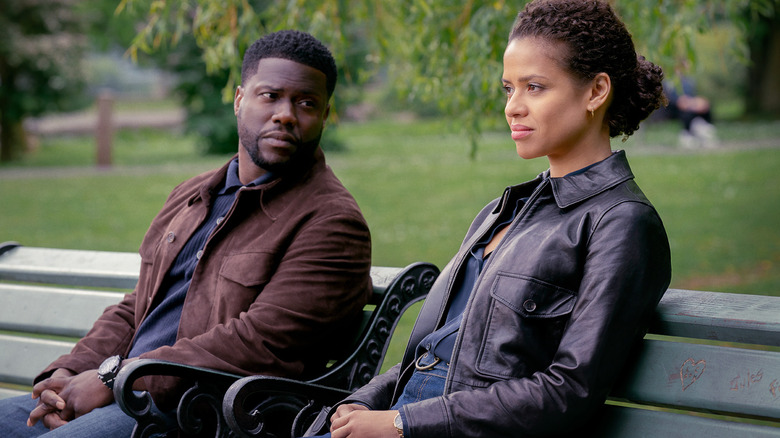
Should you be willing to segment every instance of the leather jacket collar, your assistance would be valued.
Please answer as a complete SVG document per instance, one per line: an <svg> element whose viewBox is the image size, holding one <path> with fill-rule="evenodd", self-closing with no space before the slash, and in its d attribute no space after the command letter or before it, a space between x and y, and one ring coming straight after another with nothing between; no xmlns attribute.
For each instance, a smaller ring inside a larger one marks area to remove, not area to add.
<svg viewBox="0 0 780 438"><path fill-rule="evenodd" d="M635 178L627 162L625 151L620 150L615 152L609 157L596 164L585 172L557 178L550 178L554 197L557 204L560 208L565 208L594 196L623 182Z"/></svg>

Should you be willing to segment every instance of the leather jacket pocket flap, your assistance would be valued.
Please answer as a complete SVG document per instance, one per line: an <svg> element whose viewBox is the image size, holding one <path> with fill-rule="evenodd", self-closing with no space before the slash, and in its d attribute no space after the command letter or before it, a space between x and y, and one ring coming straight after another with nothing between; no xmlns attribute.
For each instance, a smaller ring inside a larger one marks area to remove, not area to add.
<svg viewBox="0 0 780 438"><path fill-rule="evenodd" d="M573 292L533 278L519 275L500 274L497 279L491 292L492 297L517 313L527 318L554 318L569 314L573 309L577 297Z"/></svg>
<svg viewBox="0 0 780 438"><path fill-rule="evenodd" d="M275 269L277 261L274 253L256 252L254 253L248 253L238 254L226 257L223 261L219 274L223 277L244 287L254 287L262 284L267 283Z"/></svg>

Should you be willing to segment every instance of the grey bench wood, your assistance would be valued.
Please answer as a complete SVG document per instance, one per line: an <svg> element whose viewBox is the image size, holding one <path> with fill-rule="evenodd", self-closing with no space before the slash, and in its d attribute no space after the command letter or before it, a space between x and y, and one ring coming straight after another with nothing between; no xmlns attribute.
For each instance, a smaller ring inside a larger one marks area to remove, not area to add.
<svg viewBox="0 0 780 438"><path fill-rule="evenodd" d="M85 335L105 308L120 301L124 293L131 291L135 284L140 266L140 256L132 253L104 252L26 247L10 242L0 244L0 344L0 398L24 394L30 390L30 384L35 376L60 355L68 353L79 338Z"/></svg>
<svg viewBox="0 0 780 438"><path fill-rule="evenodd" d="M669 289L661 301L648 335L643 339L611 394L603 414L594 420L595 429L588 430L586 435L609 438L673 437L688 438L780 437L780 297ZM259 376L242 378L229 388L224 400L223 411L233 433L242 437L265 436L257 426L259 419L272 418L274 397L301 397L315 407L321 408L344 398L344 391L332 391L318 386ZM294 422L286 426L292 429L292 436L300 436L308 425ZM310 412L303 411L304 422L312 419Z"/></svg>
<svg viewBox="0 0 780 438"><path fill-rule="evenodd" d="M0 398L29 393L31 380L58 356L68 353L79 338L85 335L106 307L120 301L123 295L134 288L140 267L140 257L133 253L25 247L12 242L0 244L0 355ZM345 340L343 351L334 352L330 366L320 379L331 387L351 389L361 386L379 372L393 332L404 311L410 306L423 298L438 274L438 269L429 263L414 263L404 268L390 267L372 267L371 272L374 293L354 338ZM117 379L114 390L117 403L139 422L133 436L147 436L164 430L163 421L150 412L150 401L146 393L139 395L132 391L132 382L147 375L171 375L181 377L189 386L178 406L179 428L186 433L226 437L229 431L222 417L222 395L229 385L242 376L162 361L139 360L122 369Z"/></svg>

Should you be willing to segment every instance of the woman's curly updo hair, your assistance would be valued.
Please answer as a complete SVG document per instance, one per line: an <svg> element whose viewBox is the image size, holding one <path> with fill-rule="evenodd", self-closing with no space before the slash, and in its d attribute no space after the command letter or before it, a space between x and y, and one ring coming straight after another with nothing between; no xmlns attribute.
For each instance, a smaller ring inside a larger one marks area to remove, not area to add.
<svg viewBox="0 0 780 438"><path fill-rule="evenodd" d="M577 78L586 81L593 79L597 74L603 72L610 76L614 96L605 116L611 138L620 135L629 136L637 130L641 121L666 102L662 88L663 72L660 68L636 53L630 33L607 2L599 0L537 0L530 3L518 14L509 36L509 41L522 38L531 37L564 44L568 48L559 62Z"/></svg>

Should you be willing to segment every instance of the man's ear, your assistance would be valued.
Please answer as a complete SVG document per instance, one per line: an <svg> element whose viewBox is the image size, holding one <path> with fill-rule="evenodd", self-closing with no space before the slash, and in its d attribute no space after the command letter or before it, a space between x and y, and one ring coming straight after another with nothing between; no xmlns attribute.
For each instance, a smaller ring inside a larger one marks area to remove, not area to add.
<svg viewBox="0 0 780 438"><path fill-rule="evenodd" d="M596 110L608 102L611 96L611 80L608 74L602 72L597 74L591 82L590 93L588 103L588 107L594 110Z"/></svg>
<svg viewBox="0 0 780 438"><path fill-rule="evenodd" d="M330 104L328 104L325 109L323 117L323 125L324 125L328 118L331 107Z"/></svg>
<svg viewBox="0 0 780 438"><path fill-rule="evenodd" d="M243 89L241 86L237 86L234 98L234 115L238 116L241 100L242 102L243 96Z"/></svg>

